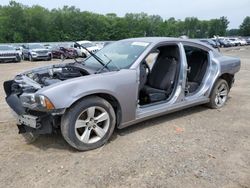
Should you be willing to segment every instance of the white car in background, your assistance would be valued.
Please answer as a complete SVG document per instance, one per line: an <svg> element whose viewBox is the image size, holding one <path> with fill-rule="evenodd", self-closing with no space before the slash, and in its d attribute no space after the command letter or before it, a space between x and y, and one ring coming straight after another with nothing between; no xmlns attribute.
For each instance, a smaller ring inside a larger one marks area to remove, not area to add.
<svg viewBox="0 0 250 188"><path fill-rule="evenodd" d="M239 38L229 38L229 40L230 40L233 45L234 43L234 46L240 46L241 44L241 40L240 42Z"/></svg>
<svg viewBox="0 0 250 188"><path fill-rule="evenodd" d="M243 38L240 38L239 41L240 41L240 45L243 46L247 45L247 41Z"/></svg>
<svg viewBox="0 0 250 188"><path fill-rule="evenodd" d="M86 49L87 47L87 50L81 47L80 49L77 45L74 46L77 51L78 55L78 56L82 57L86 57L89 56L89 52L87 51L93 52L91 53L95 53L101 49L101 48L96 45L93 43L89 41L77 41L77 43L85 47Z"/></svg>
<svg viewBox="0 0 250 188"><path fill-rule="evenodd" d="M19 54L20 57L22 57L23 53L23 47L20 45L13 45L13 46L18 54Z"/></svg>

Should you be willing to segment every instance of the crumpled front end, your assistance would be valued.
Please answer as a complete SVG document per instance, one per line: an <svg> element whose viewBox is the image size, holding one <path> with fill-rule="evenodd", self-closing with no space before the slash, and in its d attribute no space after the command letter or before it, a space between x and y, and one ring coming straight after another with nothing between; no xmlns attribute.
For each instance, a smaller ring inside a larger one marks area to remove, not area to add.
<svg viewBox="0 0 250 188"><path fill-rule="evenodd" d="M17 115L17 125L19 129L19 133L32 132L36 134L51 134L54 128L58 127L56 121L60 121L60 116L57 116L60 114L60 110L53 109L53 104L47 107L47 99L43 96L36 96L35 92L40 88L33 87L29 82L25 82L19 78L14 79L16 80L11 80L4 82L4 88L6 95L6 102L10 107Z"/></svg>
<svg viewBox="0 0 250 188"><path fill-rule="evenodd" d="M17 123L20 133L29 132L33 132L39 134L43 134L52 133L53 129L59 127L60 117L64 112L64 109L56 109L51 101L45 96L41 94L37 94L37 90L38 91L43 88L62 81L66 74L61 73L64 71L66 71L61 68L57 68L52 67L45 69L40 69L35 71L31 71L24 74L17 75L14 80L11 80L4 82L4 88L6 95L6 102L10 107L18 116Z"/></svg>

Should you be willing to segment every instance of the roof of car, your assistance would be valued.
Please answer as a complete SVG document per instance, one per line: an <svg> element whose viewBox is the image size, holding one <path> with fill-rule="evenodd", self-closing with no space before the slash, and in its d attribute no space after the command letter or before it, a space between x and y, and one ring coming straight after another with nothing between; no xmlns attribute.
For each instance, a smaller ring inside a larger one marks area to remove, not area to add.
<svg viewBox="0 0 250 188"><path fill-rule="evenodd" d="M200 45L205 46L210 49L213 50L215 50L212 47L195 39L186 39L171 37L143 37L139 38L132 38L122 40L124 41L128 41L145 42L154 43L165 42L163 41L168 42L172 42L170 41L177 42L188 42L195 43Z"/></svg>

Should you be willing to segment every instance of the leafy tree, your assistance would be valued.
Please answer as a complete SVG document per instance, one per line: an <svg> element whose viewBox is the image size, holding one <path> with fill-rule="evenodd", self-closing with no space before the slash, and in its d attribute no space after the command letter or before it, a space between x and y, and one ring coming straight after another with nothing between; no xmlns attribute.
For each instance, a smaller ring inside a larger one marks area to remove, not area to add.
<svg viewBox="0 0 250 188"><path fill-rule="evenodd" d="M238 36L240 32L240 30L238 29L229 29L231 30L227 30L227 34L225 35L230 36Z"/></svg>
<svg viewBox="0 0 250 188"><path fill-rule="evenodd" d="M0 6L0 42L28 42L57 41L97 40L116 40L133 37L156 36L178 37L182 35L187 35L191 38L200 38L211 37L214 35L225 35L228 24L229 23L226 17L222 17L218 19L213 19L205 21L192 17L187 17L184 21L171 18L164 20L158 15L149 15L145 13L128 13L123 17L119 17L115 14L111 13L104 15L83 11L73 6L65 6L61 8L49 10L43 7L37 5L29 7L11 0L8 6ZM244 20L244 22L241 27L241 31L245 34L249 33L249 17Z"/></svg>
<svg viewBox="0 0 250 188"><path fill-rule="evenodd" d="M250 36L250 16L247 16L243 21L243 22L240 26L240 33L244 36Z"/></svg>

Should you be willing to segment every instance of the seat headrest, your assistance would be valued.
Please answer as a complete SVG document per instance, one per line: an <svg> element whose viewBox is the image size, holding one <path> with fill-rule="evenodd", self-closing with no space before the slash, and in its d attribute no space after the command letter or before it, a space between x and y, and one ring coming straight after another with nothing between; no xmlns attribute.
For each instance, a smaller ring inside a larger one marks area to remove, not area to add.
<svg viewBox="0 0 250 188"><path fill-rule="evenodd" d="M177 62L179 58L179 50L177 46L165 46L167 47L163 47L160 51L161 51L160 54L161 56L165 58L165 57L171 59L175 59Z"/></svg>

